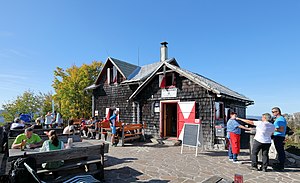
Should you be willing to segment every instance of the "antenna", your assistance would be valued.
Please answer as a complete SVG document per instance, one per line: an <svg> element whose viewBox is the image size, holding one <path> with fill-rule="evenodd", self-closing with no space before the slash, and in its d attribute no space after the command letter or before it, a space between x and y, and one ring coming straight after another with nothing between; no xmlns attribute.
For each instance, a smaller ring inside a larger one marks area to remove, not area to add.
<svg viewBox="0 0 300 183"><path fill-rule="evenodd" d="M105 49L108 57L109 57L109 54L107 49Z"/></svg>

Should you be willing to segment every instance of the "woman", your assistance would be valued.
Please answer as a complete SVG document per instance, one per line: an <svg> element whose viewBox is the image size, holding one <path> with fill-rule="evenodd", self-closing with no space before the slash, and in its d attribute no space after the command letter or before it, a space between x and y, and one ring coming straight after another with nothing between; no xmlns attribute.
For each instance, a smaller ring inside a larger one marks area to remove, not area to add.
<svg viewBox="0 0 300 183"><path fill-rule="evenodd" d="M49 131L47 135L48 135L49 140L46 140L43 144L42 148L39 150L42 152L55 150L59 150L64 149L64 143L58 139L58 137L55 130L50 130L52 131ZM63 161L54 161L56 162L51 162L42 164L42 167L48 169L52 169L57 168L63 165Z"/></svg>

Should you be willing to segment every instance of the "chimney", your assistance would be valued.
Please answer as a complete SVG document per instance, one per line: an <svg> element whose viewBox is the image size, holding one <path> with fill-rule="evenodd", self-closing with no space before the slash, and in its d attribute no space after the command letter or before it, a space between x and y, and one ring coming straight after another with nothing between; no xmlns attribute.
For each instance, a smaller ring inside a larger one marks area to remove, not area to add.
<svg viewBox="0 0 300 183"><path fill-rule="evenodd" d="M161 43L162 47L161 45L160 56L160 61L162 62L168 59L168 49L167 44L169 43L165 42L163 42Z"/></svg>

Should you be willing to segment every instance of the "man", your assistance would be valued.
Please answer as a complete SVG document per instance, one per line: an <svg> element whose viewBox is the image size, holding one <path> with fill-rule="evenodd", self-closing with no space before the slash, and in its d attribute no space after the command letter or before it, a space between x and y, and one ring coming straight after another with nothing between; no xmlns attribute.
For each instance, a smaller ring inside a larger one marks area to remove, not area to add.
<svg viewBox="0 0 300 183"><path fill-rule="evenodd" d="M68 126L65 127L63 131L63 134L69 134L70 135L75 133L75 128L73 124L74 124L74 120L72 119L68 121Z"/></svg>
<svg viewBox="0 0 300 183"><path fill-rule="evenodd" d="M287 123L285 119L281 114L281 112L280 108L276 107L274 107L273 109L272 107L272 112L276 119L274 123L275 128L274 137L273 139L276 150L278 154L278 159L279 163L274 165L273 168L274 170L278 170L280 171L284 169L285 158L284 143L286 133Z"/></svg>
<svg viewBox="0 0 300 183"><path fill-rule="evenodd" d="M267 170L268 165L269 161L269 149L271 145L271 137L275 129L275 126L271 123L269 122L273 119L269 113L263 113L261 121L254 121L238 118L235 119L240 120L246 123L256 126L256 133L254 137L253 146L251 156L251 161L252 161L250 169L253 170L258 170L257 163L258 165L258 158L257 156L260 150L262 150L262 168L261 166L262 171L266 172Z"/></svg>
<svg viewBox="0 0 300 183"><path fill-rule="evenodd" d="M235 112L231 112L230 114L230 118L227 123L227 139L228 137L230 142L229 144L228 153L230 162L231 161L233 161L233 163L239 163L237 159L238 155L240 151L240 139L241 129L248 130L252 130L249 128L247 128L242 125L241 125L236 121L237 113Z"/></svg>
<svg viewBox="0 0 300 183"><path fill-rule="evenodd" d="M117 146L117 143L115 142L116 134L117 133L116 130L116 124L117 116L119 115L119 111L117 110L115 110L109 120L110 120L110 123L112 131L112 135L111 142L112 146Z"/></svg>
<svg viewBox="0 0 300 183"><path fill-rule="evenodd" d="M30 128L26 128L24 133L17 136L15 140L12 145L12 148L15 149L19 149L22 147L20 146L24 146L28 145L30 147L28 148L33 148L40 147L42 144L42 140L37 134L33 133L33 128L29 127Z"/></svg>

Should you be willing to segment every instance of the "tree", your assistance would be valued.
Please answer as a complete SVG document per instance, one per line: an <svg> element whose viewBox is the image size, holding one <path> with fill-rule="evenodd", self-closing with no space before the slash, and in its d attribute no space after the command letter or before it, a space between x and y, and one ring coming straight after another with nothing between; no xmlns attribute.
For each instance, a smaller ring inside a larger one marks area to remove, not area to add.
<svg viewBox="0 0 300 183"><path fill-rule="evenodd" d="M45 94L41 93L38 95L33 92L34 91L29 90L25 91L22 95L18 96L17 96L16 100L10 101L3 105L2 106L4 110L3 114L2 115L7 122L12 121L15 117L19 115L19 113L31 114L32 116L36 114L40 115L44 110L47 99L45 97L52 94Z"/></svg>
<svg viewBox="0 0 300 183"><path fill-rule="evenodd" d="M93 84L104 63L95 61L90 64L91 65L84 64L78 68L75 64L69 68L65 70L59 67L58 66L54 72L54 80L52 85L55 90L54 100L57 105L58 103L58 108L62 115L66 118L75 118L88 117L91 113L91 94L86 93L85 88L90 85Z"/></svg>

